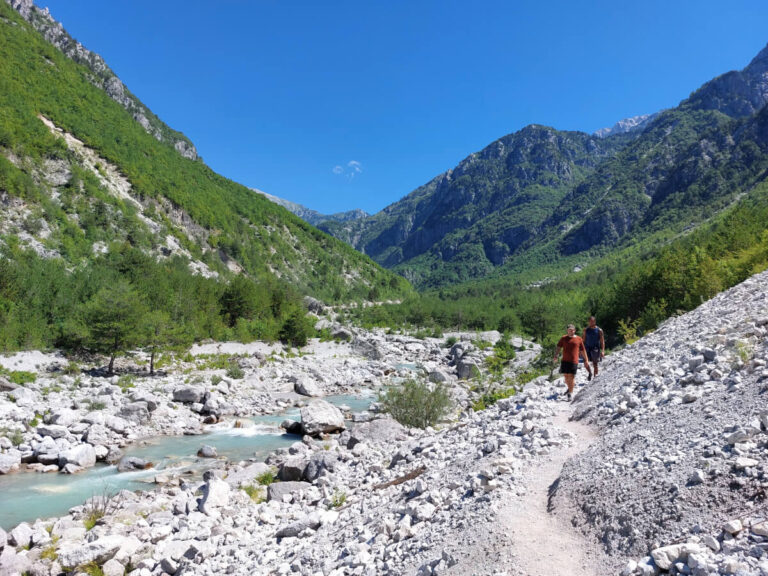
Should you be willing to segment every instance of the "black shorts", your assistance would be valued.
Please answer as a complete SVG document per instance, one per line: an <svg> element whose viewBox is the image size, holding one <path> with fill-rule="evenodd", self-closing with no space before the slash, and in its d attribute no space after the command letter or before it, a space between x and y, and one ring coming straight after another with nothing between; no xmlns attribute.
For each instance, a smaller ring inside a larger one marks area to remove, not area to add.
<svg viewBox="0 0 768 576"><path fill-rule="evenodd" d="M587 349L587 354L590 361L595 364L600 362L601 358L601 353L600 348L593 348L591 349Z"/></svg>
<svg viewBox="0 0 768 576"><path fill-rule="evenodd" d="M560 367L560 373L565 374L576 374L578 367L578 363L562 361Z"/></svg>

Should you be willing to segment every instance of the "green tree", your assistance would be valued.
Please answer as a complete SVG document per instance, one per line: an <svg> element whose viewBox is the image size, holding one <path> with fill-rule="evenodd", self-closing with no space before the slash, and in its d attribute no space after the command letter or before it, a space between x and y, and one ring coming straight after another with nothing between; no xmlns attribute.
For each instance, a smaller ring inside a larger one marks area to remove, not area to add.
<svg viewBox="0 0 768 576"><path fill-rule="evenodd" d="M314 327L311 320L307 317L306 312L301 308L295 307L288 315L284 322L279 335L280 340L291 344L292 346L301 347L305 346L314 332Z"/></svg>
<svg viewBox="0 0 768 576"><path fill-rule="evenodd" d="M85 305L85 311L84 315L88 328L87 346L94 351L110 355L108 373L113 373L115 356L138 344L142 341L142 325L146 314L146 310L138 295L126 281L121 280L114 284L106 286L99 290Z"/></svg>
<svg viewBox="0 0 768 576"><path fill-rule="evenodd" d="M226 317L229 326L234 328L239 318L252 319L255 315L258 308L258 302L259 296L257 288L254 282L243 276L237 276L231 280L223 293L221 299L222 313Z"/></svg>
<svg viewBox="0 0 768 576"><path fill-rule="evenodd" d="M158 352L165 349L171 349L178 350L191 344L192 338L182 325L172 322L169 313L162 311L153 311L143 315L143 342L145 350L149 350L150 358L150 376L154 375L155 358Z"/></svg>

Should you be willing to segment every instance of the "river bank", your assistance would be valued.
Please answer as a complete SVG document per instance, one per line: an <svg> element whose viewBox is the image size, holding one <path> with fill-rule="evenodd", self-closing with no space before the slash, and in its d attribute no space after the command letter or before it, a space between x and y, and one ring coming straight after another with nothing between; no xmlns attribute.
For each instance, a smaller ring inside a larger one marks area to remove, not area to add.
<svg viewBox="0 0 768 576"><path fill-rule="evenodd" d="M86 497L119 491L120 502L128 502L141 516L178 490L201 489L200 473L207 468L216 478L226 477L234 489L273 468L286 479L285 457L295 457L308 442L287 434L277 426L285 418L295 417L298 408L318 395L351 407L360 422L374 417L364 411L375 399L374 391L416 375L447 383L458 402L457 410L467 407L470 396L468 383L458 378L463 365L483 365L487 343L499 338L498 333L446 335L442 338L420 339L408 336L337 328L334 342L313 341L300 351L262 343L247 344L213 343L196 346L171 365L162 366L155 377L146 376L146 359L139 353L118 363L119 375L105 376L94 366L74 366L60 354L22 353L0 359L6 373L35 372L35 379L20 386L7 386L0 394L0 416L4 429L1 436L0 463L6 476L0 476L0 490L15 503L17 513L1 505L0 519L10 532L3 535L3 566L17 562L49 571L57 567L44 559L44 551L54 544L56 549L97 537L98 525L83 533L84 520L93 511L94 499L84 504ZM217 437L228 439L218 459L202 460L194 452ZM539 352L535 346L518 339L519 355L513 368L521 368ZM348 445L350 439L342 434L310 449L324 453ZM152 469L125 468L118 474L115 466L137 459L154 464ZM62 496L72 490L83 498L73 506ZM89 479L104 480L103 489L94 491ZM42 505L42 495L57 502L58 508ZM167 457L172 445L184 445L175 457ZM136 494L131 490L146 488L149 482L156 491ZM268 441L240 441L255 434ZM26 521L17 525L18 508ZM296 480L307 480L303 470ZM76 530L62 529L75 523ZM291 481L277 484L289 488Z"/></svg>

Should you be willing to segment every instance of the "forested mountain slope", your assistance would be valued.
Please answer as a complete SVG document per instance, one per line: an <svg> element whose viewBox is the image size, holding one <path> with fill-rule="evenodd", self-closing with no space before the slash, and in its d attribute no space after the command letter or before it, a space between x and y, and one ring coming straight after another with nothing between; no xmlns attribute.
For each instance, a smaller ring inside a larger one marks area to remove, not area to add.
<svg viewBox="0 0 768 576"><path fill-rule="evenodd" d="M97 66L101 60L70 39L61 50L49 42L69 38L55 22L44 37L6 2L0 2L0 261L0 317L6 327L0 347L36 346L65 343L79 332L77 310L102 288L126 282L149 309L164 311L196 337L224 336L240 322L242 336L275 335L289 307L280 304L307 293L332 302L400 294L409 290L407 283L337 240L321 232L247 188L218 175L190 152L192 144L159 121L131 94L128 107L106 91L101 77L94 76L94 64L115 83L120 81ZM14 0L13 4L32 21L52 19L28 3ZM224 295L232 277L242 277L240 294Z"/></svg>
<svg viewBox="0 0 768 576"><path fill-rule="evenodd" d="M744 70L723 75L705 84L677 107L649 117L629 132L609 131L605 139L576 132L567 133L534 125L501 139L379 213L353 223L324 225L329 231L423 287L434 287L486 277L548 269L560 263L565 271L575 263L582 265L619 248L649 240L668 240L700 224L734 202L764 178L768 151L762 110L768 100L768 49L762 50Z"/></svg>

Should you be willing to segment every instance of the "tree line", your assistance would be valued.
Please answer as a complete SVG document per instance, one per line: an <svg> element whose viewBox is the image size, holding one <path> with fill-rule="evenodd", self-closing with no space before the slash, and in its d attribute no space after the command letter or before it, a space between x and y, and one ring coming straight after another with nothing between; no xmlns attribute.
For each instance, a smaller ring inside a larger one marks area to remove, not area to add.
<svg viewBox="0 0 768 576"><path fill-rule="evenodd" d="M251 341L256 339L272 341L279 340L298 346L304 345L314 333L312 321L307 316L299 294L269 275L259 280L239 275L227 280L204 277L190 273L187 260L180 257L158 260L127 244L111 246L109 251L71 270L62 259L44 259L31 251L7 244L0 253L0 351L59 348L69 351L85 351L109 355L109 372L113 370L115 357L125 350L140 348L149 352L152 372L156 353L161 350L188 347L192 342L204 339Z"/></svg>

